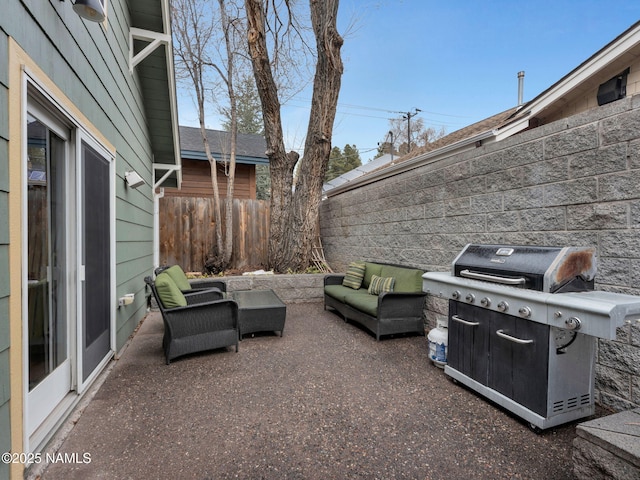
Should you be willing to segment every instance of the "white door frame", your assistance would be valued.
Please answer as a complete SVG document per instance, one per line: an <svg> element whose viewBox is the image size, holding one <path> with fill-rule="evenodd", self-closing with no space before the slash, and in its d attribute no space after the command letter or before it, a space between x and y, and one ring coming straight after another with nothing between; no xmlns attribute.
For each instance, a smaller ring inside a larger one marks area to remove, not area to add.
<svg viewBox="0 0 640 480"><path fill-rule="evenodd" d="M108 150L92 137L82 133L76 137L76 164L77 168L76 183L77 204L76 215L77 235L76 240L77 290L76 301L77 320L76 333L83 332L82 323L83 301L81 288L85 278L84 266L82 262L83 228L83 203L81 183L82 179L82 162L80 157L82 150L83 141L109 162L109 188L110 242L110 277L111 281L110 290L110 352L87 377L86 381L82 381L83 375L83 342L82 335L76 335L77 377L77 394L83 393L109 361L116 348L115 311L114 305L117 305L115 282L116 271L115 266L115 226L116 222L115 209L115 160Z"/></svg>
<svg viewBox="0 0 640 480"><path fill-rule="evenodd" d="M44 378L42 382L29 392L29 329L27 323L29 314L28 295L28 231L27 218L28 192L27 149L25 149L21 167L23 180L22 202L24 206L22 222L23 280L23 325L27 325L23 332L23 351L25 395L25 429L31 443L38 442L43 435L42 425L46 431L47 419L73 388L73 359L72 336L74 312L68 309L72 296L69 286L70 271L74 268L70 258L65 255L64 298L60 300L66 303L67 309L65 313L66 347L65 360ZM64 167L66 177L64 198L65 219L72 209L73 194L68 187L72 187L70 179L74 153L71 131L64 122L52 114L34 99L27 97L23 138L23 145L27 145L26 113L28 112L65 142ZM68 221L64 226L64 249L68 252L73 251L71 233L72 225ZM49 223L45 228L50 231ZM55 180L48 178L48 183Z"/></svg>
<svg viewBox="0 0 640 480"><path fill-rule="evenodd" d="M26 126L27 112L34 108L41 115L47 116L47 127L67 141L67 177L65 241L66 255L66 268L67 334L67 359L70 363L70 388L62 401L52 409L50 413L37 428L30 424L36 418L29 411L29 347L28 328L22 328L23 414L23 432L24 452L35 452L48 440L78 401L80 396L95 379L112 357L116 347L116 278L115 257L116 253L115 176L115 155L96 138L73 114L76 109L68 100L55 97L28 67L23 67L22 86L22 118L24 124L20 126L22 147L21 170L23 177L21 199L23 206L21 224L22 246L22 325L28 325L28 271L27 264L28 246L26 208L27 202L27 131ZM109 162L110 254L110 268L111 272L109 321L110 327L110 351L83 383L81 374L82 370L81 328L82 312L81 278L85 277L80 270L80 249L83 227L81 206L82 196L80 185L80 146L83 141L89 145ZM55 125L63 125L67 132L61 136ZM36 107L40 103L45 104L40 108Z"/></svg>

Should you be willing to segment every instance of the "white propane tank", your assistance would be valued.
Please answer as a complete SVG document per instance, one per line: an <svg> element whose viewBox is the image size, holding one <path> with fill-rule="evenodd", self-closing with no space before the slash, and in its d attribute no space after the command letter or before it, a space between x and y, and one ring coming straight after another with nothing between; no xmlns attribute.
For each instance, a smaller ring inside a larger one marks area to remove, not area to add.
<svg viewBox="0 0 640 480"><path fill-rule="evenodd" d="M438 319L437 322L437 327L429 331L427 338L428 338L429 352L429 357L436 366L443 369L447 362L447 350L448 336L447 321Z"/></svg>

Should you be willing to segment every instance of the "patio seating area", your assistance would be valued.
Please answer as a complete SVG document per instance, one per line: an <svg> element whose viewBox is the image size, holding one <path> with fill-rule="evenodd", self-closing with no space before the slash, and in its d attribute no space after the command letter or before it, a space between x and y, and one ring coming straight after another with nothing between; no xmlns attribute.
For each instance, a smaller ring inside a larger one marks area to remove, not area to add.
<svg viewBox="0 0 640 480"><path fill-rule="evenodd" d="M455 479L530 479L534 478L573 479L572 455L576 424L563 425L536 435L524 423L470 391L450 381L441 370L430 363L425 336L403 335L377 342L370 333L324 309L322 302L287 304L286 330L282 337L269 333L246 337L238 353L231 347L184 356L166 365L162 346L163 326L160 312L150 312L100 387L59 446L58 453L90 457L90 462L52 463L41 473L44 480L101 478L262 479Z"/></svg>

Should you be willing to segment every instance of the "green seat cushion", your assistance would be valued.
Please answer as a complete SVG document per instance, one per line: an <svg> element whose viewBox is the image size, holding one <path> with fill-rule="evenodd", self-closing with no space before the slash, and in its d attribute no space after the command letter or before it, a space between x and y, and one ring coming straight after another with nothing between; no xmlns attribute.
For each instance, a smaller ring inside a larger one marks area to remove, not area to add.
<svg viewBox="0 0 640 480"><path fill-rule="evenodd" d="M155 286L160 300L164 307L168 309L187 305L187 301L181 291L171 277L166 272L162 272L157 277L155 281Z"/></svg>
<svg viewBox="0 0 640 480"><path fill-rule="evenodd" d="M162 272L163 273L167 273L181 291L187 291L192 289L186 275L182 269L179 265L174 265Z"/></svg>
<svg viewBox="0 0 640 480"><path fill-rule="evenodd" d="M392 292L394 289L394 285L395 281L394 277L382 277L375 275L371 278L371 282L368 289L368 293L372 295L378 295L384 292Z"/></svg>
<svg viewBox="0 0 640 480"><path fill-rule="evenodd" d="M411 293L422 292L422 271L418 269L414 269L383 265L381 269L381 276L386 277L391 277L395 278L395 282L393 292Z"/></svg>
<svg viewBox="0 0 640 480"><path fill-rule="evenodd" d="M373 275L382 276L381 272L382 270L382 265L369 262L365 262L365 273L363 281L362 287L367 288L369 287L371 280Z"/></svg>
<svg viewBox="0 0 640 480"><path fill-rule="evenodd" d="M375 317L377 316L378 296L372 295L351 294L345 297L345 303L350 306L360 311Z"/></svg>
<svg viewBox="0 0 640 480"><path fill-rule="evenodd" d="M356 290L360 288L362 284L365 272L365 262L353 262L348 266L342 285L349 287Z"/></svg>
<svg viewBox="0 0 640 480"><path fill-rule="evenodd" d="M328 285L324 287L324 292L329 296L344 303L346 295L368 295L367 289L362 288L357 290L347 287L343 285Z"/></svg>

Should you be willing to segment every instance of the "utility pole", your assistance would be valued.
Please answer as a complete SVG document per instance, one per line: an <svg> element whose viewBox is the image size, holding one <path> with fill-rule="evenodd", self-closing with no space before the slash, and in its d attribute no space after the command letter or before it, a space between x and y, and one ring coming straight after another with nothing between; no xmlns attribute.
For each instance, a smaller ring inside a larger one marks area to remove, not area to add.
<svg viewBox="0 0 640 480"><path fill-rule="evenodd" d="M413 112L405 112L407 113L401 112L399 112L403 114L402 118L407 120L408 136L407 146L408 150L407 152L408 154L411 150L411 129L410 122L411 118L417 115L421 110L415 107Z"/></svg>

